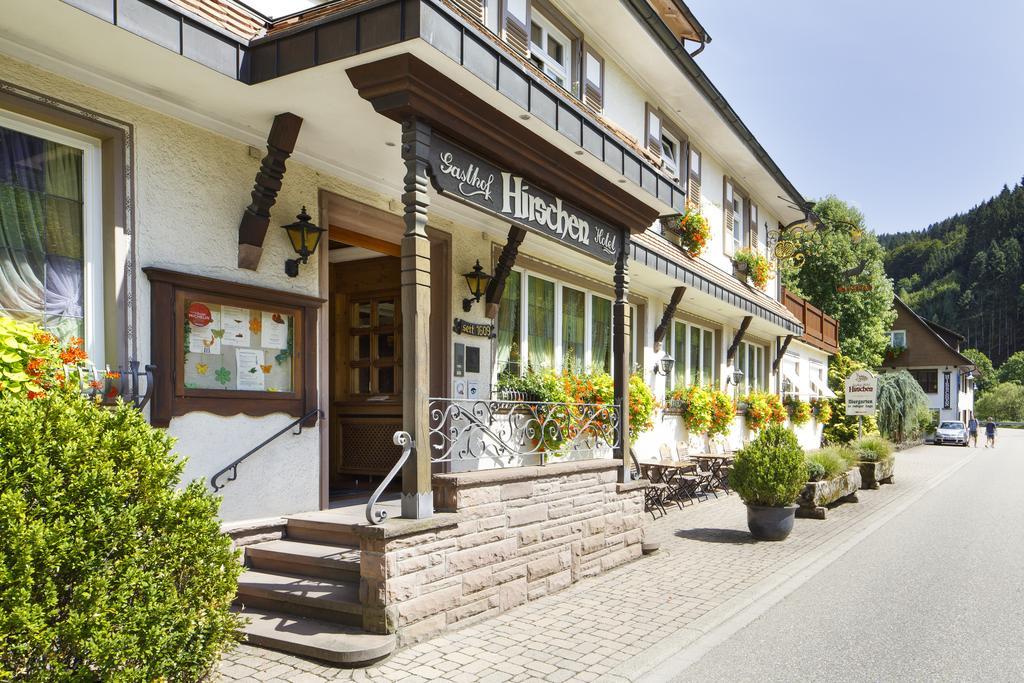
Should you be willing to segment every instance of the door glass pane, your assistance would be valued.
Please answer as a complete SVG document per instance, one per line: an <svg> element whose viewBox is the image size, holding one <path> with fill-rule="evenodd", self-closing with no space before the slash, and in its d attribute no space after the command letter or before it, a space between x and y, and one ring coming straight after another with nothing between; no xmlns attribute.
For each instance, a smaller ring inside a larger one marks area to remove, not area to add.
<svg viewBox="0 0 1024 683"><path fill-rule="evenodd" d="M378 358L391 358L394 356L395 348L395 338L393 334L386 333L378 335L378 348L377 352Z"/></svg>
<svg viewBox="0 0 1024 683"><path fill-rule="evenodd" d="M515 374L520 374L520 341L521 329L520 324L521 302L521 274L513 270L506 279L499 310L497 325L497 351L496 364L499 374L507 370Z"/></svg>
<svg viewBox="0 0 1024 683"><path fill-rule="evenodd" d="M685 324L674 320L673 325L674 330L672 355L675 361L674 368L674 385L676 388L685 386L686 360L686 349Z"/></svg>
<svg viewBox="0 0 1024 683"><path fill-rule="evenodd" d="M395 384L394 380L395 376L395 367L384 367L378 369L378 392L386 394L395 393Z"/></svg>
<svg viewBox="0 0 1024 683"><path fill-rule="evenodd" d="M705 329L702 334L703 338L703 351L702 371L703 383L709 385L714 385L715 376L714 351L714 332Z"/></svg>
<svg viewBox="0 0 1024 683"><path fill-rule="evenodd" d="M529 365L531 370L540 371L553 368L554 342L554 282L530 276L528 284L527 316Z"/></svg>
<svg viewBox="0 0 1024 683"><path fill-rule="evenodd" d="M371 302L359 302L354 304L353 308L352 323L354 327L369 327L371 324Z"/></svg>
<svg viewBox="0 0 1024 683"><path fill-rule="evenodd" d="M370 391L370 367L355 368L352 374L353 385L350 391L354 394L368 394Z"/></svg>
<svg viewBox="0 0 1024 683"><path fill-rule="evenodd" d="M594 371L611 372L611 322L612 302L608 299L592 296L592 332L591 336L592 350L592 366Z"/></svg>
<svg viewBox="0 0 1024 683"><path fill-rule="evenodd" d="M690 337L689 341L690 359L689 357L690 377L691 383L701 383L701 330L692 326L688 328Z"/></svg>
<svg viewBox="0 0 1024 683"><path fill-rule="evenodd" d="M377 303L378 326L392 326L395 322L395 302L392 300L382 300Z"/></svg>
<svg viewBox="0 0 1024 683"><path fill-rule="evenodd" d="M357 335L352 338L353 342L352 355L352 360L362 360L370 358L370 347L371 349L370 335L366 334L361 335Z"/></svg>
<svg viewBox="0 0 1024 683"><path fill-rule="evenodd" d="M572 371L580 371L584 369L585 316L585 293L564 286L562 294L562 359L563 368Z"/></svg>

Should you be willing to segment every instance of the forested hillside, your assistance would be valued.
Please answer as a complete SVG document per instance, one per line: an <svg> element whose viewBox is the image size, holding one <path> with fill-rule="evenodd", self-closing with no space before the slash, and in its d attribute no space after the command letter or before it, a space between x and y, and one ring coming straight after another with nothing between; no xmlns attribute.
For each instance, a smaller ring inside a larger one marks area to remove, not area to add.
<svg viewBox="0 0 1024 683"><path fill-rule="evenodd" d="M1017 184L1012 189L1005 186L999 194L963 214L955 215L921 230L878 236L886 250L886 271L895 282L896 292L921 315L959 332L968 338L964 346L981 349L998 365L1024 345L1024 253L1024 186Z"/></svg>

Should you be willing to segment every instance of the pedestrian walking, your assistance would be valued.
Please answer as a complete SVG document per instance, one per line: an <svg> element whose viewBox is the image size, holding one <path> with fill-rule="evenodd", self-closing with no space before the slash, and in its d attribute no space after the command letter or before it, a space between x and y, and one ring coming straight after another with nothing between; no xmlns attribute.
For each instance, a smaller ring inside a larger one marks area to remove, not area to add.
<svg viewBox="0 0 1024 683"><path fill-rule="evenodd" d="M979 424L976 418L973 415L968 422L969 440L974 448L977 448L978 428Z"/></svg>
<svg viewBox="0 0 1024 683"><path fill-rule="evenodd" d="M996 429L996 424L993 417L989 417L985 427L986 441L985 448L994 447L995 443Z"/></svg>

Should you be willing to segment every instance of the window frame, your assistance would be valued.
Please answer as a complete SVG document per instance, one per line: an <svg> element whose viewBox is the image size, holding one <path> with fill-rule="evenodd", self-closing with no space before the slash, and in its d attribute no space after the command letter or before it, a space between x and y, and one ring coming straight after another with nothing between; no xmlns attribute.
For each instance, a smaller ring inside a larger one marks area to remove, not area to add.
<svg viewBox="0 0 1024 683"><path fill-rule="evenodd" d="M82 165L83 297L83 322L85 349L91 362L98 367L105 367L104 277L102 140L92 136L0 108L0 126L83 151Z"/></svg>
<svg viewBox="0 0 1024 683"><path fill-rule="evenodd" d="M611 363L609 374L614 373L616 362L614 350L614 298L604 293L589 288L581 284L563 280L548 273L534 271L529 268L516 266L511 271L518 273L520 278L520 318L518 343L520 350L519 376L525 375L529 367L529 323L528 310L530 279L535 278L554 283L554 328L553 341L554 347L552 363L554 371L561 372L564 367L563 312L563 292L564 288L583 293L585 298L584 323L584 357L581 372L590 372L593 361L593 299L596 297L611 303L610 328L609 332ZM498 368L496 351L493 355L495 359L492 375L495 382L505 368ZM636 347L635 337L631 342L635 358ZM635 304L629 304L634 316L636 309Z"/></svg>
<svg viewBox="0 0 1024 683"><path fill-rule="evenodd" d="M892 330L889 332L890 338L890 346L895 348L907 349L907 334L906 330L902 329L898 329L896 330ZM897 335L902 335L903 342L901 345L897 345L895 342Z"/></svg>
<svg viewBox="0 0 1024 683"><path fill-rule="evenodd" d="M700 372L703 373L704 364L704 335L710 332L712 341L711 346L711 365L712 373L707 384L708 388L718 388L718 382L719 366L716 362L719 351L718 346L715 342L715 329L680 318L674 318L668 335L667 346L673 353L674 367L673 372L668 379L669 392L678 388L677 379L679 374L676 369L684 368L682 388L686 388L693 385L691 373L692 330L698 330L700 339L700 353L699 364ZM685 338L683 346L685 350L685 357L681 359L676 357L674 353L677 347L677 341L676 337L677 325L682 325L685 329ZM701 386L705 386L702 381Z"/></svg>
<svg viewBox="0 0 1024 683"><path fill-rule="evenodd" d="M934 368L913 368L907 370L926 394L933 395L938 395L940 390L939 374L939 370ZM922 381L922 377L929 377L928 385L931 386L934 381L934 386L933 390L929 390L928 386Z"/></svg>
<svg viewBox="0 0 1024 683"><path fill-rule="evenodd" d="M735 363L735 369L742 369L744 374L742 380L738 384L742 389L742 394L747 394L753 391L768 391L769 379L766 366L767 358L767 346L756 342L742 341L737 351L737 357ZM757 386L752 385L750 369L755 364L759 370Z"/></svg>
<svg viewBox="0 0 1024 683"><path fill-rule="evenodd" d="M661 156L664 169L670 172L672 176L679 180L683 163L684 138L682 138L669 128L665 126L664 120L662 120L660 129L661 149ZM676 154L672 158L665 155L665 145L666 137L673 146Z"/></svg>
<svg viewBox="0 0 1024 683"><path fill-rule="evenodd" d="M530 60L538 59L542 65L533 64L567 92L573 93L575 81L574 71L575 55L577 43L575 39L560 26L558 20L553 20L539 7L533 6L529 18L528 37L530 48ZM564 63L560 63L548 53L547 39L553 34L556 39L562 42ZM532 26L535 22L541 28L544 45L539 45L533 41ZM564 82L559 84L559 76L550 72L559 71Z"/></svg>

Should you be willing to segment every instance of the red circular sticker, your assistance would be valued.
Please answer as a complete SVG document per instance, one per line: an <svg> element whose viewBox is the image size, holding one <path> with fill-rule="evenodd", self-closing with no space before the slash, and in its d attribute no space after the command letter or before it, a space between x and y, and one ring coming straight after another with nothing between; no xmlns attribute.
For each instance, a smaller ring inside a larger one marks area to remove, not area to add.
<svg viewBox="0 0 1024 683"><path fill-rule="evenodd" d="M201 303L196 302L189 305L187 315L190 324L195 327L204 327L208 325L212 322L212 314L209 308L205 305Z"/></svg>

